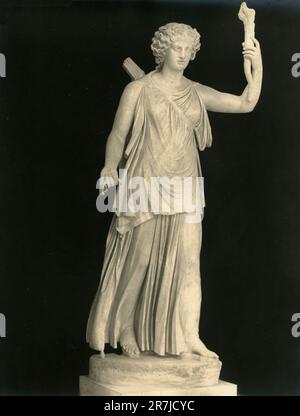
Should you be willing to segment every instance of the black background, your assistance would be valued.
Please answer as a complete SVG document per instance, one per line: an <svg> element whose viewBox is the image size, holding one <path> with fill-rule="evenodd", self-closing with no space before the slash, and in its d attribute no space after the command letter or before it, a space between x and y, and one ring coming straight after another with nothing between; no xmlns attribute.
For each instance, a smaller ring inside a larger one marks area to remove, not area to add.
<svg viewBox="0 0 300 416"><path fill-rule="evenodd" d="M3 7L14 3L6 1L0 9L0 50L7 58L7 77L0 79L0 213L1 224L0 243L0 310L7 318L7 338L0 339L0 394L39 394L78 395L78 376L88 372L88 359L92 352L85 343L85 328L90 307L97 288L111 214L99 214L96 209L96 181L103 165L106 139L110 131L119 98L129 78L120 65L128 55L147 72L155 68L150 46L154 31L161 25L171 21L183 22L196 27L201 34L202 48L186 72L187 77L222 91L241 94L245 86L242 55L243 27L237 16L239 2L230 0L208 5L203 2L113 2L75 3L67 7L20 7ZM201 263L203 296L201 336L210 348L218 352L223 363L222 379L238 384L240 393L246 395L263 394L300 395L300 340L291 336L291 315L300 311L300 187L299 104L300 80L291 76L291 56L300 50L300 6L299 1L249 1L248 6L257 8L256 35L261 44L264 66L264 77L261 98L253 113L245 114L209 114L213 132L213 147L200 154L205 181L206 205Z"/></svg>

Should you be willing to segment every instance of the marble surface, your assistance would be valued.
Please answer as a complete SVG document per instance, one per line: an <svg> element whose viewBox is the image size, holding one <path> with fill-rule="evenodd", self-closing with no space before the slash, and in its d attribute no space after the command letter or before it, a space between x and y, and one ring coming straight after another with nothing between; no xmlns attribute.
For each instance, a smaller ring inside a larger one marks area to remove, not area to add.
<svg viewBox="0 0 300 416"><path fill-rule="evenodd" d="M140 385L131 386L121 385L110 385L97 382L86 376L82 376L80 379L80 395L83 396L237 396L237 386L234 384L226 382L221 380L216 384L212 386L202 387L197 387L191 388L170 386L158 387L154 385L146 385L148 386Z"/></svg>
<svg viewBox="0 0 300 416"><path fill-rule="evenodd" d="M89 376L80 376L80 395L142 395L140 396L154 395L165 396L163 395L228 396L235 396L237 393L237 385L218 380L222 364L218 359L203 357L194 354L187 354L182 357L160 357L156 355L148 354L143 354L137 360L123 355L108 354L103 358L98 354L90 357L90 367Z"/></svg>
<svg viewBox="0 0 300 416"><path fill-rule="evenodd" d="M150 385L163 386L168 385L177 386L196 387L209 386L217 384L222 364L219 360L200 356L195 354L186 354L184 358L174 357L160 357L156 355L143 354L137 359L130 358L123 355L108 354L103 358L98 354L90 357L90 367L89 376L92 380L106 384L123 384L135 386L136 385Z"/></svg>

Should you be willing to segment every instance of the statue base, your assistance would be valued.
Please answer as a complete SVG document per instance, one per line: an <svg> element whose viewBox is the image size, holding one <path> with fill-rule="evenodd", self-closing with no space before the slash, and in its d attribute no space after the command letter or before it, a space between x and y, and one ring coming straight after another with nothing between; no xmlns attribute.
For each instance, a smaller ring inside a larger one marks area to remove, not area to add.
<svg viewBox="0 0 300 416"><path fill-rule="evenodd" d="M90 369L89 376L80 376L80 395L85 396L237 396L237 387L236 385L219 380L220 371L222 366L221 362L217 359L208 358L193 354L186 355L183 357L173 357L175 356L162 357L152 354L147 354L143 353L139 358L135 359L127 357L123 355L111 354L107 354L104 359L99 355L93 355L90 359Z"/></svg>

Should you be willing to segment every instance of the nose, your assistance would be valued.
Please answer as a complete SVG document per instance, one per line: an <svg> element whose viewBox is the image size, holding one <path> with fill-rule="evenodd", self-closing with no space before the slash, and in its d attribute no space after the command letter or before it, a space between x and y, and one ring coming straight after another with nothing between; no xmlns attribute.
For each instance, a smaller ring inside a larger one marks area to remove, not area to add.
<svg viewBox="0 0 300 416"><path fill-rule="evenodd" d="M179 55L179 57L181 60L185 60L186 55L184 51L181 51Z"/></svg>

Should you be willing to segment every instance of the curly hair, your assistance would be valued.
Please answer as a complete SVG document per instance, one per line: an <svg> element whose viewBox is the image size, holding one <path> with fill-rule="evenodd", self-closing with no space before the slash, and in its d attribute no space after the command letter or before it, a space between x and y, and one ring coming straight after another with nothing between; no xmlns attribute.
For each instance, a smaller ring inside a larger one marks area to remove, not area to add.
<svg viewBox="0 0 300 416"><path fill-rule="evenodd" d="M194 60L197 52L200 48L201 45L200 40L200 35L197 30L188 25L181 23L169 23L165 25L160 27L159 27L158 31L156 31L152 40L151 47L158 69L162 66L167 49L170 47L175 40L177 38L184 35L188 35L192 41L192 49L191 60Z"/></svg>

